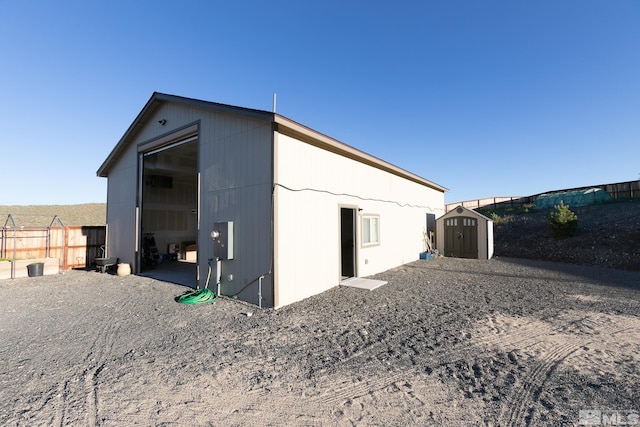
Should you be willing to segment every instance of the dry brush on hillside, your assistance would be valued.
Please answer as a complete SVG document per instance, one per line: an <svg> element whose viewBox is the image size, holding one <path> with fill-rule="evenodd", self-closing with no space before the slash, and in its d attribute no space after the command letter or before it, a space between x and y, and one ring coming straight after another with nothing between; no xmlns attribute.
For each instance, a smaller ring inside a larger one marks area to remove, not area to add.
<svg viewBox="0 0 640 427"><path fill-rule="evenodd" d="M569 207L578 215L578 225L576 233L573 237L561 238L552 237L548 223L549 210L482 211L494 219L495 255L499 257L511 257L573 263L574 264L592 265L640 271L640 201L623 201L580 207Z"/></svg>

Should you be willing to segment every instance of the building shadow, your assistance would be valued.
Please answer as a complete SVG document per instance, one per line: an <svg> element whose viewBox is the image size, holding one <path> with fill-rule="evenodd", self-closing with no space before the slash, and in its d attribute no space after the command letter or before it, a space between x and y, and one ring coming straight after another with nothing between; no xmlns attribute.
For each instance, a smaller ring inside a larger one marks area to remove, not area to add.
<svg viewBox="0 0 640 427"><path fill-rule="evenodd" d="M190 287L195 289L197 286L197 264L193 262L179 261L158 263L154 268L142 271L139 275L144 277L148 277L162 281Z"/></svg>

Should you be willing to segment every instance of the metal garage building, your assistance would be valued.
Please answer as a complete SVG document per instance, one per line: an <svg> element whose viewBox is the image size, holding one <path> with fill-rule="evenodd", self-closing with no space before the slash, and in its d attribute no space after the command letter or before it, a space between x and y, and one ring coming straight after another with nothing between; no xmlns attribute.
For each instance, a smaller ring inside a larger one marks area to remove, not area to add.
<svg viewBox="0 0 640 427"><path fill-rule="evenodd" d="M486 260L492 258L494 252L493 231L493 221L485 216L464 207L458 206L436 220L436 229L437 249L445 256L463 258L481 259Z"/></svg>
<svg viewBox="0 0 640 427"><path fill-rule="evenodd" d="M131 265L137 274L142 270L144 235L153 232L159 253L177 250L183 262L194 261L194 275L202 287L211 259L220 258L221 293L263 306L279 307L327 290L350 278L368 276L417 259L423 250L426 214L443 215L445 188L275 113L158 93L154 93L96 173L108 179L107 212L107 254ZM210 236L213 230L222 231L222 237L215 240Z"/></svg>

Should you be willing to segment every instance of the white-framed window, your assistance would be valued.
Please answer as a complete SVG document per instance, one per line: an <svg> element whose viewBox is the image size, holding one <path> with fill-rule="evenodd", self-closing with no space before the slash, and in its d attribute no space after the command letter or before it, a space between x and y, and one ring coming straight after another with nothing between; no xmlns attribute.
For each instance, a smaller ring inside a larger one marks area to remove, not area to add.
<svg viewBox="0 0 640 427"><path fill-rule="evenodd" d="M376 245L380 243L380 235L379 226L380 220L378 215L362 215L362 245L365 246Z"/></svg>

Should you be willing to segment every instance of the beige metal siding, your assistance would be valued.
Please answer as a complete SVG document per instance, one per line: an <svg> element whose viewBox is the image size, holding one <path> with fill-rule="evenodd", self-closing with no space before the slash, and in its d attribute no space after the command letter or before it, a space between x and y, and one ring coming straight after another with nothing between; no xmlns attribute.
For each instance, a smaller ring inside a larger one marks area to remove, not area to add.
<svg viewBox="0 0 640 427"><path fill-rule="evenodd" d="M269 274L271 258L271 158L272 122L217 112L182 104L164 103L146 119L145 124L135 135L126 151L110 167L109 174L107 218L109 255L118 257L124 262L133 263L135 255L136 227L136 193L138 182L138 145L148 142L195 122L199 122L198 148L200 180L200 229L198 233L198 260L201 272L206 273L209 259L214 257L210 232L215 221L232 221L236 222L235 244L236 252L234 260L223 262L222 294L234 294L246 287L239 298L258 304L258 282L249 283L261 275L266 275L263 285L263 305L273 305L272 278ZM207 275L200 273L200 282L204 281ZM215 262L211 276L215 277ZM164 127L159 120L166 120ZM228 280L229 275L233 275L233 280Z"/></svg>
<svg viewBox="0 0 640 427"><path fill-rule="evenodd" d="M357 277L368 276L417 259L424 249L423 234L426 228L426 213L434 213L438 216L444 214L444 193L393 174L305 143L286 135L278 134L277 163L276 204L278 238L276 247L277 291L277 305L285 305L329 289L340 283L340 206L356 206L360 209L357 220ZM361 245L362 216L366 214L378 215L380 219L380 241L379 245L365 246Z"/></svg>
<svg viewBox="0 0 640 427"><path fill-rule="evenodd" d="M201 211L200 220L201 228L198 242L201 271L206 271L207 260L214 258L213 242L210 233L215 222L234 221L234 260L222 261L222 277L221 292L225 295L234 295L240 292L238 298L258 305L258 278L262 275L266 276L263 283L263 306L273 306L272 278L269 274L272 250L271 231L272 149L272 122L232 115L206 111L201 117L200 150L201 188ZM229 280L229 274L234 278Z"/></svg>
<svg viewBox="0 0 640 427"><path fill-rule="evenodd" d="M198 124L198 258L201 286L206 275L208 261L214 258L214 246L210 234L215 222L233 221L235 226L234 243L234 259L222 261L222 293L258 304L258 278L264 274L262 305L281 306L321 292L340 283L340 206L357 207L357 276L366 276L415 260L424 249L423 234L426 228L426 213L435 213L438 217L444 213L444 188L277 115L157 94L152 98L100 169L99 174L109 173L108 205L108 254L133 263L137 233L138 152L154 146L154 142L190 125ZM366 214L376 215L380 221L380 242L373 245L361 245L362 217ZM277 127L287 132L273 132ZM271 275L272 261L275 267Z"/></svg>
<svg viewBox="0 0 640 427"><path fill-rule="evenodd" d="M138 154L135 145L131 145L109 173L107 193L107 256L118 257L122 262L134 265L135 257L135 236L136 226L135 221L137 174L137 158Z"/></svg>

